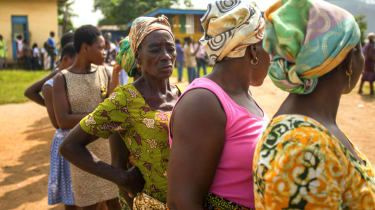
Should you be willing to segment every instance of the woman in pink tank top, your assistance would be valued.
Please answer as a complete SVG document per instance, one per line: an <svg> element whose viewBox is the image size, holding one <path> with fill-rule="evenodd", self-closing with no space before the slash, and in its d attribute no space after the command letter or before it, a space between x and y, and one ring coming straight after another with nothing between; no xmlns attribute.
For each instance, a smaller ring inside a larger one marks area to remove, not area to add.
<svg viewBox="0 0 375 210"><path fill-rule="evenodd" d="M252 162L255 146L266 125L267 120L263 111L258 107L249 90L249 86L260 86L265 78L270 60L269 55L263 50L261 42L263 38L264 20L258 7L252 1L228 1L224 5L217 1L208 5L208 10L202 19L202 25L205 31L204 37L200 40L211 59L215 61L213 72L204 78L197 79L191 84L180 98L175 107L170 121L170 136L171 154L168 169L168 206L171 210L178 209L254 209L252 170Z"/></svg>

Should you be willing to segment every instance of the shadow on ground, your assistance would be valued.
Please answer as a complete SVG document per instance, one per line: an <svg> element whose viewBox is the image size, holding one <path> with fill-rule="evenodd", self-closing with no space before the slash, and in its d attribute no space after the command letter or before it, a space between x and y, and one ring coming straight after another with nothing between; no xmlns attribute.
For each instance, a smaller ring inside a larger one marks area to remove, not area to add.
<svg viewBox="0 0 375 210"><path fill-rule="evenodd" d="M0 209L14 209L24 204L42 200L47 194L47 188L49 168L49 146L55 130L50 125L49 119L45 117L36 121L32 124L24 131L21 132L26 135L25 139L28 141L38 141L38 144L23 152L16 165L8 165L3 168L3 172L8 175L5 179L0 182L0 188L5 186L16 185L16 189L6 192L0 199L3 201L12 201L10 202L2 202L0 205ZM22 185L22 182L28 179L33 179L26 185ZM15 140L15 147L17 143Z"/></svg>

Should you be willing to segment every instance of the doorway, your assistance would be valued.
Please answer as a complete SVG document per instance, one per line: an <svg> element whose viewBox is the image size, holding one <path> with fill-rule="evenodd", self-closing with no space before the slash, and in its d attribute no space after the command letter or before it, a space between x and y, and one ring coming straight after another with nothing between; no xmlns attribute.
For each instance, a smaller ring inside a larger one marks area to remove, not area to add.
<svg viewBox="0 0 375 210"><path fill-rule="evenodd" d="M13 57L15 61L17 58L17 46L16 37L19 35L21 35L24 41L25 40L29 40L30 36L29 38L28 20L27 16L13 16L11 17L12 27L12 43Z"/></svg>

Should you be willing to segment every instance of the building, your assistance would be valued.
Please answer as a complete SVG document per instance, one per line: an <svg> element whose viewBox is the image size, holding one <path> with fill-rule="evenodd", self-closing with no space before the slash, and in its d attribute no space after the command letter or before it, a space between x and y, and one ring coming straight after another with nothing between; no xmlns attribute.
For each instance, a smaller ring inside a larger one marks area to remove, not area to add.
<svg viewBox="0 0 375 210"><path fill-rule="evenodd" d="M37 43L39 47L43 46L43 43L48 39L50 31L54 31L56 35L55 39L58 40L57 33L58 35L58 1L65 1L63 0L0 0L0 34L2 34L7 44L8 52L7 57L9 62L16 59L16 48L15 39L17 35L21 35L30 42L30 47L33 43Z"/></svg>
<svg viewBox="0 0 375 210"><path fill-rule="evenodd" d="M172 30L177 40L178 39L183 40L184 37L189 36L196 41L197 41L202 37L203 33L203 29L201 25L200 18L205 14L206 10L190 9L176 9L158 8L147 13L143 16L156 17L163 15L167 16L170 23L172 27Z"/></svg>

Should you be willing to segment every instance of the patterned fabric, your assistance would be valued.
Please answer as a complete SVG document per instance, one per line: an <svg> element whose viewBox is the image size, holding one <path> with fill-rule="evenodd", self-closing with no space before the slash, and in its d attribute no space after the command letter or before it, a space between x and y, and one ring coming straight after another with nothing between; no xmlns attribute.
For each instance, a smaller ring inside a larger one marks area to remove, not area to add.
<svg viewBox="0 0 375 210"><path fill-rule="evenodd" d="M59 153L59 148L65 137L68 134L69 130L57 129L54 135L51 146L50 155L50 171L48 179L48 205L54 205L60 203L67 205L74 205L74 200L72 188L70 169L69 162L62 157ZM44 85L48 85L53 87L53 77L44 83Z"/></svg>
<svg viewBox="0 0 375 210"><path fill-rule="evenodd" d="M250 0L217 0L214 2L208 4L208 8L201 20L204 31L204 34L200 41L205 48L208 55L212 61L219 61L226 57L236 58L244 56L248 46L259 42L263 39L264 33L264 27L265 23L260 10L257 6L256 3Z"/></svg>
<svg viewBox="0 0 375 210"><path fill-rule="evenodd" d="M362 160L357 160L350 151L323 126L309 117L298 115L281 115L272 120L258 144L253 160L255 205L255 209L375 209L375 173L369 160L355 147L355 151Z"/></svg>
<svg viewBox="0 0 375 210"><path fill-rule="evenodd" d="M165 204L143 193L141 193L134 198L133 205L133 210L151 210L149 209L156 210L166 210L167 208Z"/></svg>
<svg viewBox="0 0 375 210"><path fill-rule="evenodd" d="M277 2L265 12L266 20L266 31L263 43L264 47L273 57L269 71L269 75L275 85L284 90L292 93L301 94L309 94L315 89L319 77L329 72L339 65L346 57L351 50L360 42L360 30L353 16L346 11L325 1L319 0L283 0Z"/></svg>
<svg viewBox="0 0 375 210"><path fill-rule="evenodd" d="M117 63L127 72L128 76L132 77L136 76L137 72L137 70L135 60L135 56L130 46L129 37L128 35L127 37L120 42L120 50L116 58Z"/></svg>
<svg viewBox="0 0 375 210"><path fill-rule="evenodd" d="M143 192L162 202L166 202L167 183L166 172L169 155L168 134L168 122L171 112L153 111L132 83L127 85L118 87L113 94L96 108L96 110L84 118L80 123L82 129L90 134L106 138L114 132L118 132L124 141L130 153L130 162L134 165L139 168L145 180L145 184Z"/></svg>
<svg viewBox="0 0 375 210"><path fill-rule="evenodd" d="M170 25L166 16L162 15L162 16L157 18L153 17L139 17L135 19L130 30L129 37L131 48L132 50L136 55L138 48L146 36L150 34L152 32L158 30L165 30L170 33L171 37L175 38L171 30Z"/></svg>
<svg viewBox="0 0 375 210"><path fill-rule="evenodd" d="M62 143L64 138L69 132L69 130L65 130L57 129L54 136L51 147L50 154L50 171L48 179L48 205L54 205L59 203L63 203L65 205L74 205L74 200L72 188L70 169L69 162L62 157L59 153L59 148Z"/></svg>
<svg viewBox="0 0 375 210"><path fill-rule="evenodd" d="M206 197L204 207L205 210L250 210L250 208L248 208L241 206L238 205L225 199L215 195L211 193L208 193L210 194Z"/></svg>

